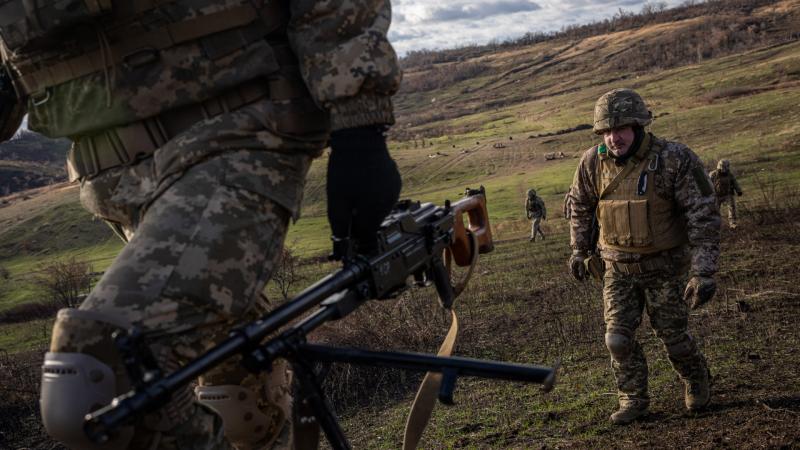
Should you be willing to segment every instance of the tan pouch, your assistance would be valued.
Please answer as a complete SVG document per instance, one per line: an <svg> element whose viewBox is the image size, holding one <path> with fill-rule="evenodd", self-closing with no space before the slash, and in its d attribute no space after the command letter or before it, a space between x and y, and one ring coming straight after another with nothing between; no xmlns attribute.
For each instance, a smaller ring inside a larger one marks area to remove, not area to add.
<svg viewBox="0 0 800 450"><path fill-rule="evenodd" d="M628 219L629 219L631 247L646 247L651 245L653 241L650 231L648 216L648 201L644 199L642 200L633 200L629 201Z"/></svg>
<svg viewBox="0 0 800 450"><path fill-rule="evenodd" d="M648 247L652 242L648 221L648 203L646 199L640 200L600 200L598 207L598 219L603 232L602 236L606 244L627 247Z"/></svg>

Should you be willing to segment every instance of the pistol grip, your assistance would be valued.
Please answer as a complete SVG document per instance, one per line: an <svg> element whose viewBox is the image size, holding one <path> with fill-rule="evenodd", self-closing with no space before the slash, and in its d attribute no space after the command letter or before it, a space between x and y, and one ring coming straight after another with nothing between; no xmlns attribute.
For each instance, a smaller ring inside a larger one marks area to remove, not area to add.
<svg viewBox="0 0 800 450"><path fill-rule="evenodd" d="M450 278L443 262L440 258L435 258L431 268L431 278L433 281L443 307L447 309L450 309L455 298L455 293L453 287L450 282Z"/></svg>

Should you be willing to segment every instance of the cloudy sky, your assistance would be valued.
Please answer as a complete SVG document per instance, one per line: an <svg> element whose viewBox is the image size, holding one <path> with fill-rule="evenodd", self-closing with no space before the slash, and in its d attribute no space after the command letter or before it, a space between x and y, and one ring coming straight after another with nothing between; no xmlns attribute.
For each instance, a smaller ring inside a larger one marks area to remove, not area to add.
<svg viewBox="0 0 800 450"><path fill-rule="evenodd" d="M639 12L646 2L637 0L417 0L393 0L393 19L389 36L392 43L401 55L411 50L449 48L472 43L482 44L496 38L502 40L509 37L517 37L529 32L545 32L557 30L566 25L587 23L613 16L621 8L627 11ZM668 7L677 6L685 0L663 0ZM651 0L651 3L661 3L662 0Z"/></svg>

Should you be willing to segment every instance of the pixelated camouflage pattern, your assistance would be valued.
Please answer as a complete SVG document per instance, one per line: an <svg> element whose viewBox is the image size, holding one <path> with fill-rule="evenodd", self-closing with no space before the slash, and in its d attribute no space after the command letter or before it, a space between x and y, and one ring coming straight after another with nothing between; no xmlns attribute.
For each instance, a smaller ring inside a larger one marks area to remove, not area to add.
<svg viewBox="0 0 800 450"><path fill-rule="evenodd" d="M166 174L161 186L149 196L140 195L147 205L146 213L142 214L128 243L80 307L85 310L95 311L121 318L144 329L151 345L168 353L159 360L181 364L199 355L217 341L225 338L229 329L239 322L265 310L260 295L281 248L290 216L289 210L251 190L250 178L260 178L259 182L269 182L270 178L261 172L277 158L297 158L301 154L286 154L264 151L232 150L191 166L182 173ZM249 388L259 395L265 414L275 419L270 439L288 426L287 399L282 401L283 408L273 403L288 394L288 386L270 386L270 375L254 376L235 366L237 361L231 361L204 377L215 384L236 384ZM198 440L195 444L203 442L194 429L192 436L183 436L182 426L157 432L174 441L178 447L185 444L183 437ZM121 175L118 185L155 186L145 175L144 183L136 184L137 171L132 168ZM189 419L205 426L215 423L205 410L189 403L195 415ZM159 428L154 423L137 430L138 439L143 439ZM273 188L280 190L282 177L272 177ZM218 433L217 429L205 428L210 439ZM118 200L116 193L111 193L109 200ZM290 180L291 190L298 180ZM301 167L308 167L307 156ZM187 415L185 410L172 415Z"/></svg>
<svg viewBox="0 0 800 450"><path fill-rule="evenodd" d="M704 195L693 173L703 165L696 154L683 144L670 141L660 141L659 164L654 177L656 193L663 198L673 200L675 205L674 211L681 211L685 218L688 237L688 249L675 248L672 253L684 253L688 251L691 255L690 273L694 275L710 276L716 273L718 266L720 217L713 194ZM570 206L570 244L573 250L588 253L592 247L592 221L599 195L596 165L599 159L596 145L583 154L575 173L567 202ZM604 260L630 263L639 261L649 256L630 252L616 251L600 248Z"/></svg>
<svg viewBox="0 0 800 450"><path fill-rule="evenodd" d="M390 3L386 0L348 0L340 2L289 1L290 15L282 29L288 29L284 45L291 45L300 66L281 66L272 45L262 38L269 30L264 29L261 35L250 25L160 50L155 61L138 64L106 63L106 70L101 70L52 87L28 101L29 128L51 137L73 136L92 133L157 115L184 105L195 104L249 80L278 74L290 78L302 76L314 101L329 112L335 129L373 124L394 123L390 96L398 90L401 74L396 55L386 36L391 17ZM155 31L169 23L175 23L250 3L243 0L208 2L179 0L142 12L131 11L130 6L117 8L95 24L92 32L72 33L62 39L29 51L17 49L10 62L18 74L25 75L39 71L63 60L80 56L88 51L100 52L134 35ZM281 36L271 36L271 40L280 40Z"/></svg>
<svg viewBox="0 0 800 450"><path fill-rule="evenodd" d="M334 130L369 124L390 124L394 122L390 97L399 87L402 76L395 52L386 37L391 19L391 5L389 0L346 0L335 2L323 2L312 0L297 0L291 2L292 17L289 35L292 46L300 57L301 71L315 101L331 113L332 126Z"/></svg>
<svg viewBox="0 0 800 450"><path fill-rule="evenodd" d="M613 128L636 125L645 126L651 123L652 116L640 95L634 91L629 89L615 89L602 95L596 102L594 112L594 124L593 131L598 134Z"/></svg>
<svg viewBox="0 0 800 450"><path fill-rule="evenodd" d="M661 340L674 369L686 383L697 382L707 375L707 362L687 330L688 322L688 308L683 298L683 292L686 281L685 275L658 271L638 275L623 274L610 269L605 272L603 290L605 333L622 335L631 340L631 352L626 359L619 361L612 358L612 367L617 384L618 394L621 400L648 399L648 368L646 359L641 346L636 339L636 331L641 323L643 311L646 310L655 335Z"/></svg>

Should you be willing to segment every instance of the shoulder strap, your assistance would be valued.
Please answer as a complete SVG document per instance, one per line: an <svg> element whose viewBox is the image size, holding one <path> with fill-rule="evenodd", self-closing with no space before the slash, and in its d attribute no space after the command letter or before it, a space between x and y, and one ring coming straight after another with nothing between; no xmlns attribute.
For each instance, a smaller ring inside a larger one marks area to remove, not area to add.
<svg viewBox="0 0 800 450"><path fill-rule="evenodd" d="M614 177L611 181L599 194L598 200L602 200L607 195L614 191L625 178L632 172L637 169L642 172L646 167L652 172L656 170L659 160L659 154L661 146L652 135L647 135L643 144L648 146L647 152L640 156L639 152L631 156L623 170ZM598 158L597 178L598 182L601 180L601 165L602 161Z"/></svg>

